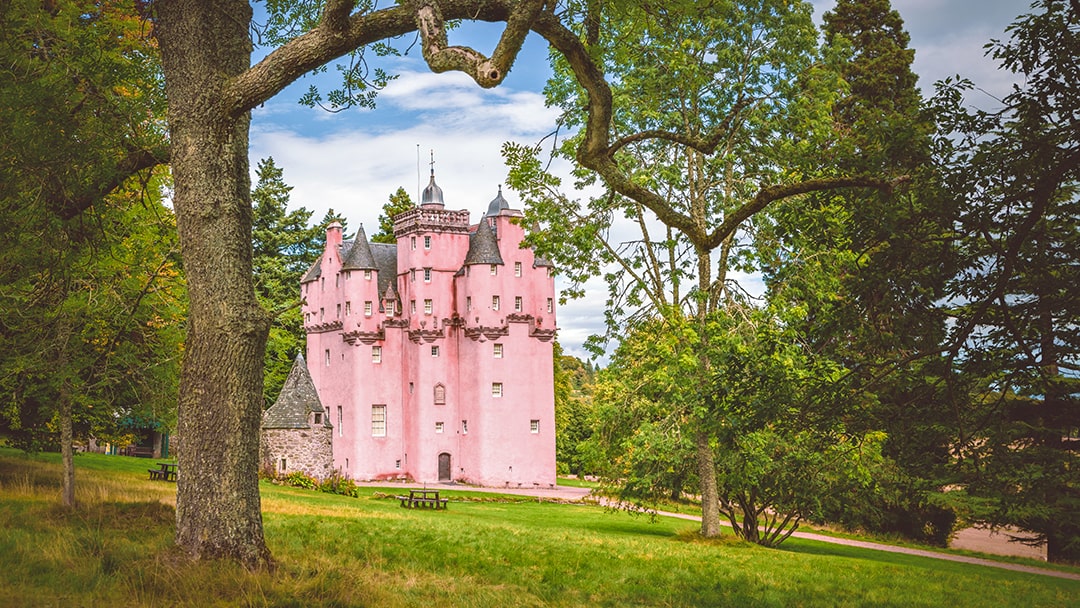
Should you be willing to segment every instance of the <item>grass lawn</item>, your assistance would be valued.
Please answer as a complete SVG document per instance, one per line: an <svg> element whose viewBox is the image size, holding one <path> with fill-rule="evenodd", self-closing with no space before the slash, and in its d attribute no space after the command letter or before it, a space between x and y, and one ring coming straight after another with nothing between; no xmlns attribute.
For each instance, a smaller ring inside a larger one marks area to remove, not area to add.
<svg viewBox="0 0 1080 608"><path fill-rule="evenodd" d="M107 605L148 606L604 606L1080 606L1080 582L795 539L772 551L726 538L708 542L697 539L695 522L662 518L657 522L597 507L536 502L451 502L448 511L408 510L374 489L355 499L263 484L265 535L278 564L274 572L248 572L229 563L187 563L172 546L174 484L147 480L152 460L82 454L76 458L79 509L68 513L59 504L59 463L55 454L27 458L12 450L0 449L0 606Z"/></svg>

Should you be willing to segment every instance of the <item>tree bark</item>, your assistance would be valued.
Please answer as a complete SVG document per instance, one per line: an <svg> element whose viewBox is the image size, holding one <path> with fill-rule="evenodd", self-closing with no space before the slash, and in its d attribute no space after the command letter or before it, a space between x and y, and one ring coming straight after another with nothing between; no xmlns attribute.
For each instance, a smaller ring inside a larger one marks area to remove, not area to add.
<svg viewBox="0 0 1080 608"><path fill-rule="evenodd" d="M71 508L75 506L75 476L73 456L73 419L71 398L65 382L60 394L60 438L63 469L62 478L62 502L65 507Z"/></svg>
<svg viewBox="0 0 1080 608"><path fill-rule="evenodd" d="M257 475L264 353L270 322L255 297L252 281L252 245L248 142L249 114L231 115L223 94L229 81L250 66L251 45L248 34L252 11L246 2L220 0L210 9L200 1L170 0L157 3L158 33L166 81L175 190L173 199L190 299L189 323L179 393L178 434L180 438L176 542L192 559L231 558L253 568L269 565L270 556L264 540Z"/></svg>

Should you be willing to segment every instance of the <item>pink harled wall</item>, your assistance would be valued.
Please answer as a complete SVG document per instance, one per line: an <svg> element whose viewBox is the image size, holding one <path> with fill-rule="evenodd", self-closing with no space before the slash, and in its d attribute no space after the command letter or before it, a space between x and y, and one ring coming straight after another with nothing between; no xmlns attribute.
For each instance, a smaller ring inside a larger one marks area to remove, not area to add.
<svg viewBox="0 0 1080 608"><path fill-rule="evenodd" d="M505 209L492 218L503 262L492 275L490 264L463 265L471 245L467 211L445 211L440 203L412 210L397 219L397 271L393 281L401 310L380 310L377 273L365 280L363 270L342 270L342 260L352 243L342 244L342 227L331 224L317 274L310 271L301 288L308 340L307 357L312 377L333 426L334 465L355 479L411 478L423 482L435 482L448 472L450 479L490 486L547 486L555 483L555 451L552 343L555 328L554 285L547 265L536 266L532 250L519 248L524 232L510 220L521 213ZM373 420L373 406L385 406L385 419L381 424ZM365 314L365 302L373 302L371 314ZM493 307L493 296L499 296L498 310Z"/></svg>

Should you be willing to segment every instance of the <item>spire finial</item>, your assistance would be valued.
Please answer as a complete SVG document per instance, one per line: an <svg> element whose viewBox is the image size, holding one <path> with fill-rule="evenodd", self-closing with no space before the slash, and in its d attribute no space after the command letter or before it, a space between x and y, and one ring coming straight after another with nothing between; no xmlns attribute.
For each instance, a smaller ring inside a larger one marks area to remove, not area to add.
<svg viewBox="0 0 1080 608"><path fill-rule="evenodd" d="M430 151L430 171L432 176L434 176L434 153L432 148Z"/></svg>

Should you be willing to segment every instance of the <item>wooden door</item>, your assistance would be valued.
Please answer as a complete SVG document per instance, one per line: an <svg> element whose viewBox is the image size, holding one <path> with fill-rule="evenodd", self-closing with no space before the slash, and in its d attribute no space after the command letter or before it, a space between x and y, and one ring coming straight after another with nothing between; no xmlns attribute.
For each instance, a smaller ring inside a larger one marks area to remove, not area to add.
<svg viewBox="0 0 1080 608"><path fill-rule="evenodd" d="M439 455L438 470L438 477L439 481L451 481L451 458L450 454L444 452Z"/></svg>

